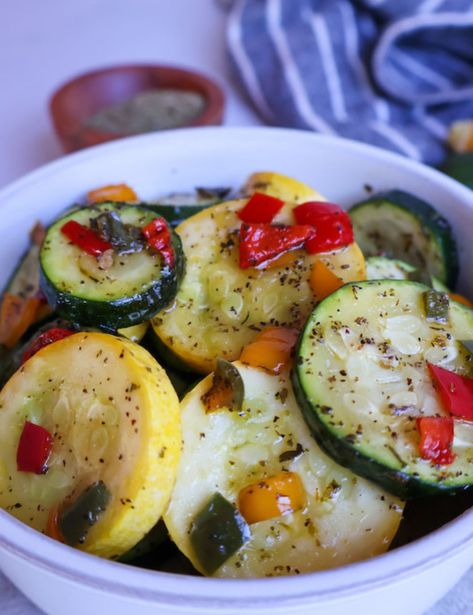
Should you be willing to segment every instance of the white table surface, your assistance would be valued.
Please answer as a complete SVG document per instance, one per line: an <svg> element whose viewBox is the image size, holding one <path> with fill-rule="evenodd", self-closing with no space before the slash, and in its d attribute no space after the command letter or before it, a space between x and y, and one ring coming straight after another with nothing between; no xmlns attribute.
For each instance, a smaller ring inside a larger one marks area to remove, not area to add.
<svg viewBox="0 0 473 615"><path fill-rule="evenodd" d="M224 34L225 14L215 0L0 0L0 188L35 168L62 155L62 151L54 134L48 113L48 99L55 88L75 74L98 67L121 63L154 62L193 68L206 73L221 83L227 98L225 125L258 125L262 124L233 80L227 63ZM473 570L452 591L427 615L473 615ZM39 611L13 587L0 572L0 614L5 615L39 615Z"/></svg>

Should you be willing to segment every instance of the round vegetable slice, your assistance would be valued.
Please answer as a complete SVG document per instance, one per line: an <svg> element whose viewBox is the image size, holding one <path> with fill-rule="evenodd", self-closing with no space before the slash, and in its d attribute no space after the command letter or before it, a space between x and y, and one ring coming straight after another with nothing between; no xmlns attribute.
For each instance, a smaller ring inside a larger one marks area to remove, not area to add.
<svg viewBox="0 0 473 615"><path fill-rule="evenodd" d="M271 195L284 201L290 201L296 203L303 203L307 201L325 201L326 199L318 192L309 186L291 177L275 172L257 172L249 176L242 190L243 194L250 195L254 192L259 192Z"/></svg>
<svg viewBox="0 0 473 615"><path fill-rule="evenodd" d="M335 251L309 255L303 248L285 254L261 269L240 269L239 264L239 231L242 223L237 214L246 204L245 199L216 205L188 219L177 228L186 256L186 273L173 305L153 319L152 326L162 345L168 348L167 361L172 354L174 365L181 363L196 371L206 373L213 370L218 356L232 361L238 358L243 347L265 326L280 326L301 327L316 302L310 283L311 270L315 261L320 260L344 282L365 279L364 257L355 243ZM294 224L293 210L295 203L286 203L273 220L274 224Z"/></svg>
<svg viewBox="0 0 473 615"><path fill-rule="evenodd" d="M101 333L82 332L72 335L40 350L13 375L0 394L0 506L34 528L46 533L49 517L58 512L58 525L65 541L86 551L106 557L118 557L134 546L156 523L168 503L176 472L180 450L180 428L178 398L166 374L147 351L128 340ZM52 447L43 475L17 470L18 443L26 422L38 425L52 436ZM96 523L85 528L77 528L77 518L84 514L84 507L91 506L90 516L97 515Z"/></svg>
<svg viewBox="0 0 473 615"><path fill-rule="evenodd" d="M377 194L351 208L349 212L352 219L355 237L366 257L381 255L402 259L419 269L421 273L425 272L425 282L430 282L430 276L434 276L449 287L454 288L458 272L458 255L455 241L450 225L446 219L429 204L413 195L399 190L394 190Z"/></svg>
<svg viewBox="0 0 473 615"><path fill-rule="evenodd" d="M450 463L440 463L423 458L421 436L425 426L418 422L424 419L439 419L445 425L438 431L447 432L451 418L437 394L429 368L429 363L466 376L473 376L473 356L460 341L473 338L473 312L457 302L450 302L446 312L443 293L440 307L434 302L436 292L419 283L397 280L381 280L345 285L318 305L308 320L300 339L294 374L295 391L306 418L321 447L337 461L399 495L412 496L465 488L473 483L473 423L454 417L452 451L455 459Z"/></svg>
<svg viewBox="0 0 473 615"><path fill-rule="evenodd" d="M235 361L244 385L244 400L240 411L223 407L211 411L205 404L206 395L214 383L212 376L205 377L181 402L183 433L183 451L173 495L164 519L172 539L200 572L219 577L259 577L292 574L324 569L367 558L385 551L397 530L404 506L400 500L335 463L316 444L298 408L287 373L273 376Z"/></svg>
<svg viewBox="0 0 473 615"><path fill-rule="evenodd" d="M115 328L123 328L139 324L153 316L173 299L183 273L184 259L179 238L174 232L168 230L173 258L169 261L158 251L150 248L141 230L157 217L151 210L141 207L116 203L103 203L99 205L76 210L57 221L49 228L40 253L41 275L41 287L52 307L72 321L94 326L106 325ZM101 243L87 253L88 237L81 248L70 240L71 233L79 232L81 228L87 233L95 235ZM101 233L106 234L106 241L92 228L100 223ZM108 244L111 249L103 251Z"/></svg>

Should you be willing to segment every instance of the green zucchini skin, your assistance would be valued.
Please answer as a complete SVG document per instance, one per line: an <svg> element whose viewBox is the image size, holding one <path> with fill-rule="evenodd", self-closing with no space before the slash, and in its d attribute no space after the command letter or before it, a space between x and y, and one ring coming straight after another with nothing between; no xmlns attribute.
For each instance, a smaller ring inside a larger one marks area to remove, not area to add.
<svg viewBox="0 0 473 615"><path fill-rule="evenodd" d="M37 244L32 244L23 255L19 261L15 269L12 273L3 290L3 294L8 293L24 298L35 297L39 290L39 256L40 248Z"/></svg>
<svg viewBox="0 0 473 615"><path fill-rule="evenodd" d="M388 257L406 260L419 269L426 272L426 282L433 275L450 288L454 288L458 275L459 269L457 247L450 225L447 220L428 203L409 193L399 190L392 190L373 195L368 199L354 205L349 211L354 227L355 237L366 257L374 256L384 252ZM409 236L416 238L417 250L409 253L400 234L402 231L400 227L394 239L390 240L386 234L386 227L397 230L395 226L396 216L403 219L404 223L410 227Z"/></svg>
<svg viewBox="0 0 473 615"><path fill-rule="evenodd" d="M53 310L62 316L76 323L88 326L119 328L125 328L148 320L168 304L176 294L185 269L185 259L180 238L175 232L171 230L171 238L175 256L175 264L172 269L167 266L162 267L160 277L151 281L150 285L141 292L111 300L99 300L78 296L70 292L60 290L55 283L51 280L44 262L44 251L47 244L47 237L44 244L40 256L40 287ZM104 203L94 207L95 211L110 210L119 212L125 208L132 208L136 207L117 203ZM83 210L77 210L56 222L53 228L63 224L67 219L73 219L76 213ZM143 209L150 221L152 217L152 211Z"/></svg>
<svg viewBox="0 0 473 615"><path fill-rule="evenodd" d="M397 469L367 454L363 449L363 443L358 443L349 435L342 438L322 417L333 416L333 422L337 421L337 407L331 408L320 403L320 396L307 390L307 376L308 372L304 373L304 353L301 349L307 338L315 339L315 328L324 324L320 309L324 307L322 301L309 318L299 338L295 354L296 360L291 377L297 401L317 443L332 458L341 465L350 469L357 474L375 482L393 494L403 498L409 498L446 493L454 494L466 490L473 490L473 471L467 479L448 480L420 477L416 471L407 472L402 469ZM398 288L404 285L415 287L423 294L429 288L419 283L397 280L387 280L383 281L371 281L347 284L329 297L326 301L331 300L333 304L328 309L333 313L335 308L334 299L343 293L348 294L354 288L361 291L370 287L383 289ZM473 319L467 313L469 309L455 303L450 309L458 310L463 321L469 323L473 331ZM314 356L317 352L317 348L313 345L310 350ZM322 374L320 373L319 389L322 390ZM310 364L311 374L314 368L318 368L316 364ZM316 380L316 376L312 375L312 379Z"/></svg>

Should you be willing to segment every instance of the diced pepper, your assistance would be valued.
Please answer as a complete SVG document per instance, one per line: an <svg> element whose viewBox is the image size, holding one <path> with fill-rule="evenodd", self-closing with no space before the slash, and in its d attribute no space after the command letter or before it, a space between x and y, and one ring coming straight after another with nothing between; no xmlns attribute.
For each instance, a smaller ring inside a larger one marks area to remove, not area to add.
<svg viewBox="0 0 473 615"><path fill-rule="evenodd" d="M157 217L150 222L146 226L142 228L142 232L146 239L149 246L161 254L165 263L170 267L173 267L175 260L174 251L172 245L171 234L165 220L161 217Z"/></svg>
<svg viewBox="0 0 473 615"><path fill-rule="evenodd" d="M250 539L251 535L250 529L238 509L234 506L219 493L215 493L212 497L197 514L191 524L189 532L191 544L203 570L210 576L228 559Z"/></svg>
<svg viewBox="0 0 473 615"><path fill-rule="evenodd" d="M311 254L326 252L338 249L350 244L354 242L354 236L351 221L349 215L340 206L330 203L313 201L305 203L294 208L293 212L297 223L304 225L310 225L315 229L315 233L306 241L306 250Z"/></svg>
<svg viewBox="0 0 473 615"><path fill-rule="evenodd" d="M253 367L262 368L271 373L278 374L284 369L289 369L291 362L291 356L299 334L298 330L286 327L269 327L264 329L255 337L253 341L243 348L240 358L242 362Z"/></svg>
<svg viewBox="0 0 473 615"><path fill-rule="evenodd" d="M473 119L466 119L464 120L460 120L452 124L448 137L448 141L453 150L457 152L462 152L473 151Z"/></svg>
<svg viewBox="0 0 473 615"><path fill-rule="evenodd" d="M244 397L244 384L241 376L237 368L231 363L218 357L216 368L213 374L213 378L211 388L202 396L202 400L207 412L212 412L222 408L226 408L232 411L237 411L241 410Z"/></svg>
<svg viewBox="0 0 473 615"><path fill-rule="evenodd" d="M453 300L466 306L471 309L473 309L473 302L468 299L462 295L454 293L449 293L449 297Z"/></svg>
<svg viewBox="0 0 473 615"><path fill-rule="evenodd" d="M70 330L62 328L52 328L46 331L45 331L35 338L24 352L23 351L21 362L24 363L41 349L53 343L73 334L74 332Z"/></svg>
<svg viewBox="0 0 473 615"><path fill-rule="evenodd" d="M53 443L53 439L50 433L44 428L29 421L25 421L18 445L16 458L18 471L35 473L36 474L44 474L47 470L47 462L51 452Z"/></svg>
<svg viewBox="0 0 473 615"><path fill-rule="evenodd" d="M54 506L50 511L48 517L46 528L46 535L60 542L64 542L64 539L60 531L59 526L59 506Z"/></svg>
<svg viewBox="0 0 473 615"><path fill-rule="evenodd" d="M266 194L255 192L247 202L243 209L238 212L238 216L244 223L271 223L284 204L282 200Z"/></svg>
<svg viewBox="0 0 473 615"><path fill-rule="evenodd" d="M239 251L240 257L239 264L242 269L264 265L282 255L290 251L303 247L307 239L313 234L313 229L309 226L295 225L297 226L286 226L282 225L274 226L267 224L249 224L243 223L240 229L240 240Z"/></svg>
<svg viewBox="0 0 473 615"><path fill-rule="evenodd" d="M264 264L259 267L259 269L264 270L270 270L280 268L285 268L287 267L292 268L295 264L298 259L301 258L301 253L296 250L283 254L275 259Z"/></svg>
<svg viewBox="0 0 473 615"><path fill-rule="evenodd" d="M132 188L125 184L117 184L115 185L108 185L92 190L87 193L87 200L89 204L95 204L108 201L129 202L138 201L137 195Z"/></svg>
<svg viewBox="0 0 473 615"><path fill-rule="evenodd" d="M305 504L305 495L302 483L297 473L283 471L271 477L259 481L247 486L240 491L238 499L238 506L242 515L249 524L260 522L276 517L289 514L303 508Z"/></svg>
<svg viewBox="0 0 473 615"><path fill-rule="evenodd" d="M93 525L98 521L101 515L106 509L111 496L110 492L103 481L99 480L88 486L71 505L62 510L59 516L58 528L60 533L63 537L65 542L71 546L84 543L88 532Z"/></svg>
<svg viewBox="0 0 473 615"><path fill-rule="evenodd" d="M112 245L108 242L104 240L96 233L91 229L86 226L81 224L74 220L70 220L61 227L61 233L67 237L72 243L88 254L97 257L106 251L112 249Z"/></svg>
<svg viewBox="0 0 473 615"><path fill-rule="evenodd" d="M453 419L450 417L423 417L417 419L417 426L420 437L419 447L420 455L423 459L429 460L439 465L449 465L454 461L455 457L451 449L453 442L454 434Z"/></svg>
<svg viewBox="0 0 473 615"><path fill-rule="evenodd" d="M317 260L312 267L309 280L309 284L315 299L319 302L329 295L334 292L344 284L343 280L342 280L332 272L324 262Z"/></svg>
<svg viewBox="0 0 473 615"><path fill-rule="evenodd" d="M36 297L23 298L9 293L5 293L2 302L0 310L0 343L8 348L12 348L26 331L36 320L38 310L42 304L41 300Z"/></svg>
<svg viewBox="0 0 473 615"><path fill-rule="evenodd" d="M473 379L455 373L428 362L428 367L433 379L435 387L442 401L444 408L453 416L467 420L473 421Z"/></svg>
<svg viewBox="0 0 473 615"><path fill-rule="evenodd" d="M429 290L423 293L425 311L427 321L436 322L440 324L447 324L449 319L449 300L448 293L434 290Z"/></svg>

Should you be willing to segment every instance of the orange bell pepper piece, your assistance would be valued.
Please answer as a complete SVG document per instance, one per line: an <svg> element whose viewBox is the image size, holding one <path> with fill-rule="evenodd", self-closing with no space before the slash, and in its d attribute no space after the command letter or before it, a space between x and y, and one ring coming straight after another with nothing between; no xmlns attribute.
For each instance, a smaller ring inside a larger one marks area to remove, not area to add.
<svg viewBox="0 0 473 615"><path fill-rule="evenodd" d="M315 298L319 302L342 286L345 283L331 271L323 261L317 259L312 267L309 280L309 284Z"/></svg>
<svg viewBox="0 0 473 615"><path fill-rule="evenodd" d="M453 300L466 306L471 309L473 309L473 302L468 299L462 295L454 293L449 293L449 297Z"/></svg>
<svg viewBox="0 0 473 615"><path fill-rule="evenodd" d="M288 253L283 254L274 260L267 263L259 269L263 270L267 270L279 268L289 267L295 265L296 261L300 258L300 252L297 251L287 252Z"/></svg>
<svg viewBox="0 0 473 615"><path fill-rule="evenodd" d="M48 518L45 532L47 536L60 542L64 543L64 539L59 528L59 506L54 506L50 511Z"/></svg>
<svg viewBox="0 0 473 615"><path fill-rule="evenodd" d="M273 476L256 482L247 486L240 491L238 498L238 507L245 520L250 524L289 514L304 507L305 501L305 495L302 483L297 473L283 471Z"/></svg>
<svg viewBox="0 0 473 615"><path fill-rule="evenodd" d="M26 331L33 322L35 322L37 313L41 303L40 299L31 297L26 299L9 293L5 293L0 308L0 344L4 345L8 348L12 348Z"/></svg>
<svg viewBox="0 0 473 615"><path fill-rule="evenodd" d="M119 201L123 202L138 201L138 197L134 190L125 184L118 184L114 185L108 185L92 190L87 193L87 198L88 204L95 204L107 201Z"/></svg>
<svg viewBox="0 0 473 615"><path fill-rule="evenodd" d="M251 366L261 368L278 375L283 369L289 367L293 349L297 340L299 332L295 329L286 327L268 327L259 333L252 342L243 348L240 358L242 362Z"/></svg>

